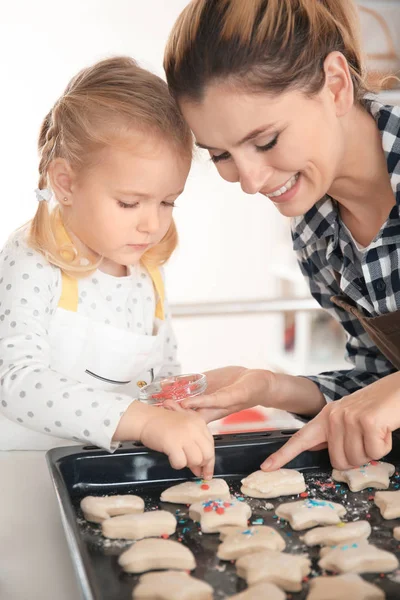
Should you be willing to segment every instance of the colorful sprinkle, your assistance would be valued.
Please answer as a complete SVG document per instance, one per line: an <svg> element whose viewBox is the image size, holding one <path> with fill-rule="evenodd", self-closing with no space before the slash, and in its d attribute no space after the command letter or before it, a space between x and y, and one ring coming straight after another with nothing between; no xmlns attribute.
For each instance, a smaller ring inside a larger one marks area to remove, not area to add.
<svg viewBox="0 0 400 600"><path fill-rule="evenodd" d="M264 519L262 518L258 518L253 521L254 526L255 525L262 525L264 523Z"/></svg>
<svg viewBox="0 0 400 600"><path fill-rule="evenodd" d="M301 494L300 492L300 497L303 498L309 497L308 496L308 492L302 492Z"/></svg>
<svg viewBox="0 0 400 600"><path fill-rule="evenodd" d="M210 486L206 484L202 484L201 487L201 489L205 490L209 490L210 488Z"/></svg>

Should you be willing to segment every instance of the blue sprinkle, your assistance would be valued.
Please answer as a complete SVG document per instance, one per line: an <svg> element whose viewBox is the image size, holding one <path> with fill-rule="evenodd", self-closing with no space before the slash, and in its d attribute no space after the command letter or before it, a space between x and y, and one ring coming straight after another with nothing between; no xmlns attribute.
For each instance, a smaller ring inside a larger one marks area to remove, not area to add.
<svg viewBox="0 0 400 600"><path fill-rule="evenodd" d="M186 527L184 529L183 527L182 533L184 534L188 532L189 530L190 532L190 528Z"/></svg>
<svg viewBox="0 0 400 600"><path fill-rule="evenodd" d="M285 534L289 537L293 536L292 535L292 533L288 532Z"/></svg>
<svg viewBox="0 0 400 600"><path fill-rule="evenodd" d="M273 517L273 519L277 519L278 518L275 514Z"/></svg>
<svg viewBox="0 0 400 600"><path fill-rule="evenodd" d="M245 500L245 498L243 497L237 497L236 499L241 502L244 502Z"/></svg>
<svg viewBox="0 0 400 600"><path fill-rule="evenodd" d="M260 525L264 523L264 519L262 518L258 518L253 521L254 526L255 525Z"/></svg>
<svg viewBox="0 0 400 600"><path fill-rule="evenodd" d="M180 519L179 522L179 524L184 524L186 521L186 519Z"/></svg>

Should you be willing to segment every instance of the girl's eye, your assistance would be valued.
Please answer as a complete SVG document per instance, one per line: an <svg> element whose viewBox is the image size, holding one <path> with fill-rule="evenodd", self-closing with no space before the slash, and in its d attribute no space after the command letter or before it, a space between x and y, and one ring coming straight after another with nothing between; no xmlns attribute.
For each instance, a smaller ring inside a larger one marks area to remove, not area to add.
<svg viewBox="0 0 400 600"><path fill-rule="evenodd" d="M132 203L134 204L126 203L125 203L119 200L117 200L117 202L120 207L125 209L134 208L138 206L138 203Z"/></svg>
<svg viewBox="0 0 400 600"><path fill-rule="evenodd" d="M175 206L175 202L168 202L164 201L163 200L162 205L169 208L174 208Z"/></svg>
<svg viewBox="0 0 400 600"><path fill-rule="evenodd" d="M219 155L213 155L211 156L211 160L215 163L219 163L217 162L228 160L230 157L230 153L226 152L223 153Z"/></svg>
<svg viewBox="0 0 400 600"><path fill-rule="evenodd" d="M256 146L257 151L265 152L266 151L270 150L276 146L279 136L280 135L276 135L276 136L272 141L265 145L261 146Z"/></svg>

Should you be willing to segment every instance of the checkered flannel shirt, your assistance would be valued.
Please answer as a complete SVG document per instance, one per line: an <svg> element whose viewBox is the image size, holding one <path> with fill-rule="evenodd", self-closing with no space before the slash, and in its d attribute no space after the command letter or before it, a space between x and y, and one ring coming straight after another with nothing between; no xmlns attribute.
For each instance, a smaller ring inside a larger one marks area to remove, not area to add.
<svg viewBox="0 0 400 600"><path fill-rule="evenodd" d="M382 135L382 142L396 203L377 236L363 253L361 265L357 256L353 242L340 221L337 203L327 195L303 216L294 218L292 222L292 233L293 245L303 274L308 281L311 293L320 305L342 324L347 336L346 359L353 366L347 370L331 371L308 377L316 383L328 402L339 399L391 373L397 371L375 345L356 318L331 302L331 296L343 293L352 299L365 316L376 316L400 310L400 107L384 106L374 98L366 97L364 101L366 107L373 116ZM339 284L334 272L340 273Z"/></svg>

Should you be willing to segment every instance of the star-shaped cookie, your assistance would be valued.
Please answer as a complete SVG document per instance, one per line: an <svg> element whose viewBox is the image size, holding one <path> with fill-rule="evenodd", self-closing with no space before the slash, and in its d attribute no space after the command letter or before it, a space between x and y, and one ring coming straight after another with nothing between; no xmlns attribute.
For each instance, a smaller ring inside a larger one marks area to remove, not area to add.
<svg viewBox="0 0 400 600"><path fill-rule="evenodd" d="M239 529L239 531L226 536L223 542L218 548L217 555L220 560L236 560L242 556L267 549L282 551L286 546L285 542L280 534L272 528L267 526L250 526L250 527Z"/></svg>
<svg viewBox="0 0 400 600"><path fill-rule="evenodd" d="M303 555L294 555L278 552L271 550L266 550L253 554L246 555L238 559L236 563L236 567L238 576L244 578L250 587L262 581L273 583L284 590L296 592L301 590L302 584L302 579L311 571L311 562L307 556Z"/></svg>
<svg viewBox="0 0 400 600"><path fill-rule="evenodd" d="M291 526L295 530L300 530L310 528L319 525L331 525L339 523L341 518L346 512L345 507L340 504L332 502L316 499L307 499L305 500L286 503L279 505L275 512L278 517L288 520Z"/></svg>
<svg viewBox="0 0 400 600"><path fill-rule="evenodd" d="M372 584L366 581L356 574L346 574L337 576L324 576L311 579L309 584L310 590L307 600L337 600L341 599L362 600L385 600L385 595L384 591Z"/></svg>
<svg viewBox="0 0 400 600"><path fill-rule="evenodd" d="M229 597L229 600L286 600L287 596L282 590L275 585L271 583L265 582L260 583L255 585L238 594Z"/></svg>
<svg viewBox="0 0 400 600"><path fill-rule="evenodd" d="M232 498L228 501L218 500L211 500L204 502L199 502L190 506L189 511L189 517L195 521L200 521L202 533L212 533L219 532L221 528L229 525L233 525L245 528L252 512L250 506L244 502L240 502Z"/></svg>
<svg viewBox="0 0 400 600"><path fill-rule="evenodd" d="M349 542L343 545L330 547L321 548L321 558L318 564L323 569L340 573L383 573L390 572L397 569L399 565L397 557L391 553L380 549L373 545L369 544L367 540L359 540L356 542Z"/></svg>
<svg viewBox="0 0 400 600"><path fill-rule="evenodd" d="M342 471L333 469L332 474L332 478L334 481L347 483L351 491L354 492L360 491L366 488L387 489L390 483L389 478L395 471L395 467L389 463L378 461L372 461L369 463L357 468Z"/></svg>
<svg viewBox="0 0 400 600"><path fill-rule="evenodd" d="M319 527L309 530L305 535L300 538L306 545L311 546L319 545L324 546L330 546L344 543L349 540L355 541L359 539L364 539L368 538L371 532L371 527L369 522L360 520L360 521L351 522L347 523L341 522L336 525L323 527Z"/></svg>
<svg viewBox="0 0 400 600"><path fill-rule="evenodd" d="M400 490L398 491L379 491L375 493L374 501L380 510L381 514L384 519L394 519L400 517Z"/></svg>

